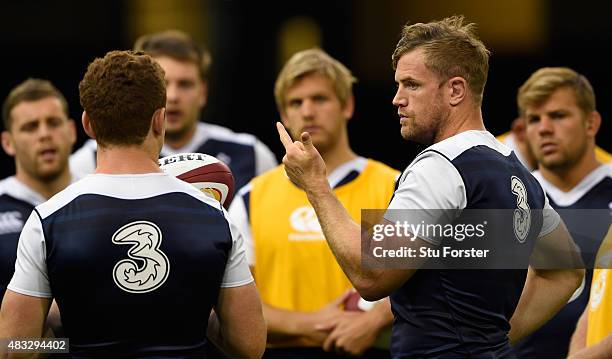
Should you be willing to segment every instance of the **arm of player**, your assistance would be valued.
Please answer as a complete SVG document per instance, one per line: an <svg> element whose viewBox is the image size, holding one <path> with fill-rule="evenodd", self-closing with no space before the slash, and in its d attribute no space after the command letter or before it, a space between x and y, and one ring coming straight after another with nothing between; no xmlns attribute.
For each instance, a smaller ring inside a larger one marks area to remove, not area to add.
<svg viewBox="0 0 612 359"><path fill-rule="evenodd" d="M588 304L578 321L574 332L571 338L568 356L575 354L584 348L586 344L586 335L588 323Z"/></svg>
<svg viewBox="0 0 612 359"><path fill-rule="evenodd" d="M377 300L385 297L411 277L416 270L382 269L366 269L361 266L361 227L353 221L346 210L333 193L326 177L326 167L322 158L312 143L310 135L306 132L302 133L301 140L293 142L281 123L277 122L277 129L282 143L286 151L283 161L287 175L292 182L305 191L315 211L329 245L339 264L353 285L363 298L367 300Z"/></svg>
<svg viewBox="0 0 612 359"><path fill-rule="evenodd" d="M207 333L208 337L225 352L233 358L261 358L265 349L266 337L266 328L262 313L261 302L255 284L252 282L246 285L220 289L218 301L210 318Z"/></svg>
<svg viewBox="0 0 612 359"><path fill-rule="evenodd" d="M42 337L45 323L52 301L52 295L46 271L44 238L41 223L36 212L34 210L24 225L20 236L17 251L17 257L15 265L15 271L4 297L0 310L0 338L18 338L31 337L38 338Z"/></svg>
<svg viewBox="0 0 612 359"><path fill-rule="evenodd" d="M275 307L263 302L262 303L263 311L267 326L268 338L268 342L278 345L293 346L308 345L313 346L319 346L327 335L314 329L314 313L310 313L291 311ZM255 267L256 262L254 242L252 236L246 198L250 197L251 185L250 183L240 189L235 199L230 206L228 213L233 223L240 231L244 240L245 252L251 273L255 276Z"/></svg>
<svg viewBox="0 0 612 359"><path fill-rule="evenodd" d="M575 353L568 356L568 359L612 359L612 334L610 334L600 342L592 346L583 349Z"/></svg>
<svg viewBox="0 0 612 359"><path fill-rule="evenodd" d="M533 332L545 323L564 306L581 283L584 276L584 269L572 269L581 267L578 263L571 264L575 261L573 248L577 248L565 226L562 222L550 233L543 237L539 238L532 257L538 258L537 263L544 263L551 267L568 269L546 269L530 267L528 271L527 279L517 307L510 321L511 329L508 335L511 342L515 342L521 338ZM547 253L553 253L569 256L566 258L547 259ZM570 250L556 250L565 248Z"/></svg>
<svg viewBox="0 0 612 359"><path fill-rule="evenodd" d="M224 276L222 280L218 299L210 318L207 335L215 344L232 357L243 358L260 358L265 349L266 337L266 328L263 316L260 297L247 263L244 239L240 231L224 210L227 218L233 243L226 266Z"/></svg>
<svg viewBox="0 0 612 359"><path fill-rule="evenodd" d="M390 326L393 321L393 315L391 311L390 300L387 298L376 304L371 310L363 312L351 311L349 316L345 317L338 323L335 326L323 344L323 349L327 351L334 351L348 354L352 356L361 356L365 351L373 346L381 330ZM323 330L329 329L323 326L318 327Z"/></svg>
<svg viewBox="0 0 612 359"><path fill-rule="evenodd" d="M0 311L0 338L38 338L42 337L46 317L52 302L51 298L43 298L25 295L10 290L7 290L3 299Z"/></svg>

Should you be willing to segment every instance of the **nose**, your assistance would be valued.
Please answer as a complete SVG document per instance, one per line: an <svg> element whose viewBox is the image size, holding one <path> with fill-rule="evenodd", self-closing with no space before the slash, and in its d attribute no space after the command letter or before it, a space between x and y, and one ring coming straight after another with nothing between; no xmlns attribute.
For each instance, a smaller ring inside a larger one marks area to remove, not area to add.
<svg viewBox="0 0 612 359"><path fill-rule="evenodd" d="M401 89L399 86L392 101L392 104L397 107L403 107L407 106L408 103L407 98L404 97L401 93Z"/></svg>
<svg viewBox="0 0 612 359"><path fill-rule="evenodd" d="M542 116L538 124L538 132L541 136L548 135L552 134L554 131L554 129L552 121L548 116Z"/></svg>
<svg viewBox="0 0 612 359"><path fill-rule="evenodd" d="M51 126L44 121L42 121L38 128L38 133L41 139L42 138L50 138L51 136L52 130Z"/></svg>
<svg viewBox="0 0 612 359"><path fill-rule="evenodd" d="M166 88L166 92L167 102L177 102L178 100L178 90L176 84L171 83L167 83Z"/></svg>
<svg viewBox="0 0 612 359"><path fill-rule="evenodd" d="M315 113L313 101L307 99L302 102L300 109L300 113L303 118L313 118Z"/></svg>

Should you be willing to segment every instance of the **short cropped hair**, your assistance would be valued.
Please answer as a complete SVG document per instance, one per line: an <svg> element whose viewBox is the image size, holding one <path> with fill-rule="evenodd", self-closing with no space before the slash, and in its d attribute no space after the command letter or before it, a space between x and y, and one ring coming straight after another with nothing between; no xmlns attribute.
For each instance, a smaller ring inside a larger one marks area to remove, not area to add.
<svg viewBox="0 0 612 359"><path fill-rule="evenodd" d="M98 143L102 145L141 145L149 131L152 117L155 111L165 107L166 95L164 72L157 62L143 52L123 51L111 51L106 54L104 58L97 58L88 67L87 71L79 85L80 97L80 103L89 116Z"/></svg>
<svg viewBox="0 0 612 359"><path fill-rule="evenodd" d="M348 68L322 50L317 48L313 48L295 53L287 62L282 69L279 74L276 81L274 90L275 98L278 110L281 114L285 113L284 95L289 88L294 85L296 81L311 73L317 73L323 75L329 79L333 86L335 93L344 107L352 92L352 86L357 81Z"/></svg>
<svg viewBox="0 0 612 359"><path fill-rule="evenodd" d="M69 117L69 111L68 104L64 96L50 81L41 79L29 78L16 86L12 89L3 104L2 111L3 125L5 130L10 131L12 122L10 115L13 108L23 102L28 102L35 101L50 97L56 97L60 102L63 110L67 117Z"/></svg>
<svg viewBox="0 0 612 359"><path fill-rule="evenodd" d="M201 80L206 81L208 77L208 72L212 61L212 57L210 53L204 46L197 43L186 33L176 30L168 30L166 31L145 35L137 39L134 46L134 50L139 51L143 51L153 57L167 56L176 60L189 62L195 64L198 68Z"/></svg>
<svg viewBox="0 0 612 359"><path fill-rule="evenodd" d="M573 90L577 105L585 113L589 113L596 110L596 103L594 90L590 83L586 77L567 67L546 67L540 69L533 73L519 89L517 96L517 102L521 116L525 114L526 108L530 106L537 106L545 102L551 95L555 91L560 88L567 87Z"/></svg>
<svg viewBox="0 0 612 359"><path fill-rule="evenodd" d="M464 16L452 16L442 20L425 23L408 24L404 26L401 37L392 55L392 65L395 70L400 59L403 55L418 48L422 48L426 57L425 64L427 68L437 74L443 81L456 76L463 77L467 82L477 104L481 104L488 73L488 63L490 52L476 34L476 24L472 23L464 24Z"/></svg>

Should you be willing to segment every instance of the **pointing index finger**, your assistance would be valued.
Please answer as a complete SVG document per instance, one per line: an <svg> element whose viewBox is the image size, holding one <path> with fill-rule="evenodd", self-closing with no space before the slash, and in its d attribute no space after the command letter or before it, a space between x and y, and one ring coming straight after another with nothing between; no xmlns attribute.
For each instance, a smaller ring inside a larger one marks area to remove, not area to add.
<svg viewBox="0 0 612 359"><path fill-rule="evenodd" d="M280 140L287 151L290 148L288 147L294 143L283 125L279 122L277 122L276 125L280 139Z"/></svg>

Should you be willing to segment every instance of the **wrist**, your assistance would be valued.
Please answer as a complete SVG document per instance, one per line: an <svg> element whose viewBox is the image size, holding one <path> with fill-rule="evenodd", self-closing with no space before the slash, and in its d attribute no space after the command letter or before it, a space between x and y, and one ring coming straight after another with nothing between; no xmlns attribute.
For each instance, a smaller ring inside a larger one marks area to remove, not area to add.
<svg viewBox="0 0 612 359"><path fill-rule="evenodd" d="M295 311L295 315L293 319L291 324L289 324L289 332L288 334L296 336L300 336L309 331L314 325L312 315L308 313L296 312Z"/></svg>
<svg viewBox="0 0 612 359"><path fill-rule="evenodd" d="M394 319L391 310L389 300L388 298L382 300L377 303L367 312L372 325L376 327L379 331L380 330L391 325Z"/></svg>
<svg viewBox="0 0 612 359"><path fill-rule="evenodd" d="M333 192L326 178L313 184L307 188L305 190L308 198L311 202L316 201L321 198L327 196Z"/></svg>
<svg viewBox="0 0 612 359"><path fill-rule="evenodd" d="M366 316L368 322L368 326L369 326L377 331L377 332L383 329L388 324L383 315L374 310L371 310L364 313Z"/></svg>

